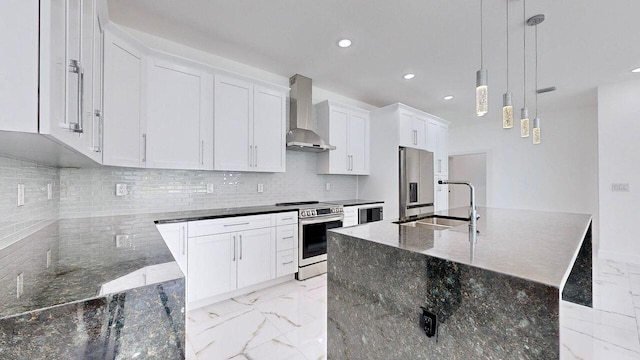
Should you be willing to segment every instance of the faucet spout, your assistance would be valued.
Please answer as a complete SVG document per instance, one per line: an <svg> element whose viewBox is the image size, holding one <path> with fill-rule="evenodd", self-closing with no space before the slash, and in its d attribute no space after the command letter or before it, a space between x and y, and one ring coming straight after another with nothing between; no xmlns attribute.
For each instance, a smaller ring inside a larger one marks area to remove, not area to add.
<svg viewBox="0 0 640 360"><path fill-rule="evenodd" d="M464 185L468 186L470 190L470 204L469 217L470 221L469 226L471 232L475 233L477 230L477 222L478 216L476 204L475 199L475 189L472 183L468 181L448 180L438 180L438 184Z"/></svg>

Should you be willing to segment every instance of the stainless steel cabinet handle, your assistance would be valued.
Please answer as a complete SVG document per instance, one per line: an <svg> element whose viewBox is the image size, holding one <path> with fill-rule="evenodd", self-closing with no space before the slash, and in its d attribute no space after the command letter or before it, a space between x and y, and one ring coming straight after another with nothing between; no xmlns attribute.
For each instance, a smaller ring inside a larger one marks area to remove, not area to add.
<svg viewBox="0 0 640 360"><path fill-rule="evenodd" d="M69 123L69 129L74 132L79 133L83 133L83 98L84 76L83 69L79 61L73 59L69 61L69 72L78 74L77 83L77 101L78 99L77 114L78 118L76 123Z"/></svg>
<svg viewBox="0 0 640 360"><path fill-rule="evenodd" d="M240 243L240 255L239 259L242 260L243 252L242 235L239 235Z"/></svg>
<svg viewBox="0 0 640 360"><path fill-rule="evenodd" d="M233 256L232 261L235 261L236 259L236 237L234 234L233 239Z"/></svg>
<svg viewBox="0 0 640 360"><path fill-rule="evenodd" d="M143 153L142 162L146 162L147 154L147 134L142 134L143 142Z"/></svg>
<svg viewBox="0 0 640 360"><path fill-rule="evenodd" d="M281 239L293 239L293 236L286 236L288 237L284 237Z"/></svg>
<svg viewBox="0 0 640 360"><path fill-rule="evenodd" d="M285 265L293 263L293 259L292 261L284 262L283 261L282 265Z"/></svg>
<svg viewBox="0 0 640 360"><path fill-rule="evenodd" d="M204 140L201 140L201 165L205 164L204 163Z"/></svg>
<svg viewBox="0 0 640 360"><path fill-rule="evenodd" d="M245 222L243 223L228 224L224 224L224 227L230 227L234 226L247 225L249 224L249 222Z"/></svg>
<svg viewBox="0 0 640 360"><path fill-rule="evenodd" d="M258 165L257 166L258 160L258 147L256 144L254 147L255 156L254 157L254 166L257 167Z"/></svg>
<svg viewBox="0 0 640 360"><path fill-rule="evenodd" d="M351 166L351 171L353 171L353 155L351 155L351 163L350 168Z"/></svg>
<svg viewBox="0 0 640 360"><path fill-rule="evenodd" d="M292 217L288 217L286 218L282 218L282 220L291 220L294 218Z"/></svg>
<svg viewBox="0 0 640 360"><path fill-rule="evenodd" d="M182 246L183 244L182 251L182 255L185 255L186 253L186 231L184 226L181 227L182 231Z"/></svg>
<svg viewBox="0 0 640 360"><path fill-rule="evenodd" d="M94 124L93 128L92 141L92 151L97 152L97 153L101 152L102 125L102 117L101 110L95 108L94 113ZM95 122L97 118L97 125ZM97 141L98 145L95 145Z"/></svg>
<svg viewBox="0 0 640 360"><path fill-rule="evenodd" d="M249 145L249 166L252 167L253 165L253 146L251 145Z"/></svg>
<svg viewBox="0 0 640 360"><path fill-rule="evenodd" d="M442 172L442 160L440 159L438 159L438 172Z"/></svg>

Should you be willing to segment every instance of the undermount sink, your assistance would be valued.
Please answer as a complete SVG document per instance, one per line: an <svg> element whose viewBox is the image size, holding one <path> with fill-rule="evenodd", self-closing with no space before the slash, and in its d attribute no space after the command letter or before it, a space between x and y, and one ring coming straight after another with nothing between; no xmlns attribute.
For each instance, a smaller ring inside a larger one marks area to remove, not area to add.
<svg viewBox="0 0 640 360"><path fill-rule="evenodd" d="M436 215L431 216L414 221L399 223L403 226L416 227L424 227L431 228L437 230L443 230L465 224L468 224L468 219L460 218L444 217Z"/></svg>

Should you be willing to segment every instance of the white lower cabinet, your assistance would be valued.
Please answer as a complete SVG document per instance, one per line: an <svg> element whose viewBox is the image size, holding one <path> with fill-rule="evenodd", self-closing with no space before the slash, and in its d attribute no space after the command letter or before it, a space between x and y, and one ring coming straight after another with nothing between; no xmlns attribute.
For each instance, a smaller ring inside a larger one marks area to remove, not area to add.
<svg viewBox="0 0 640 360"><path fill-rule="evenodd" d="M172 254L186 277L187 287L187 302L191 304L246 288L251 288L283 276L294 274L298 266L298 212L285 212L284 213L231 217L219 219L194 221L171 224L159 224L157 227Z"/></svg>
<svg viewBox="0 0 640 360"><path fill-rule="evenodd" d="M358 207L356 206L345 206L343 212L344 216L343 223L343 227L353 226L358 225Z"/></svg>

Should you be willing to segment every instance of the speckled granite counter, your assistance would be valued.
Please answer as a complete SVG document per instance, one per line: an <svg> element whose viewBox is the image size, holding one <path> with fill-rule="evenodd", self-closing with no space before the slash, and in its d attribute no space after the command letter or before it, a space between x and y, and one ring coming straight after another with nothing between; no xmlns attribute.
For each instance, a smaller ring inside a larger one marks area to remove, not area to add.
<svg viewBox="0 0 640 360"><path fill-rule="evenodd" d="M356 199L351 199L347 200L330 200L325 202L327 203L345 206L356 206L365 205L378 204L382 204L385 202L381 201L372 200Z"/></svg>
<svg viewBox="0 0 640 360"><path fill-rule="evenodd" d="M565 288L572 290L567 296L588 307L591 302L591 219L589 215L481 208L476 244L469 243L469 232L466 224L445 230L397 225L390 220L330 231L328 244L328 357L333 359L354 358L382 359L399 358L425 359L438 358L478 358L557 359L559 355L559 303ZM420 305L437 315L439 325L438 338L427 338L418 325ZM454 209L438 214L457 217L467 217L467 209Z"/></svg>
<svg viewBox="0 0 640 360"><path fill-rule="evenodd" d="M153 222L160 215L152 214L60 220L0 251L0 358L23 359L112 359L116 358L165 359L184 359L184 310L185 280ZM22 273L24 291L17 297L17 278Z"/></svg>

